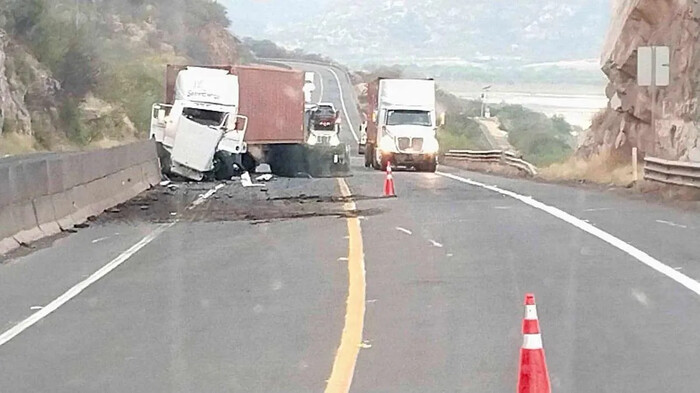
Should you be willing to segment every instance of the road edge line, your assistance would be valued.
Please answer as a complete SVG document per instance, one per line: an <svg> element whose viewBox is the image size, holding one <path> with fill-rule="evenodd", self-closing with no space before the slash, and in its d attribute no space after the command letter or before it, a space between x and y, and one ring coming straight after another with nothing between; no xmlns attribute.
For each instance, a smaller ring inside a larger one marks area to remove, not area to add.
<svg viewBox="0 0 700 393"><path fill-rule="evenodd" d="M491 186L458 176L453 174L441 172L436 172L437 175L464 183L482 188L510 197L530 206L547 213L611 245L636 259L645 265L680 284L696 294L700 296L700 283L656 259L645 252L618 238L564 211L552 206L547 205L530 197L524 196L508 190L502 189L496 186Z"/></svg>
<svg viewBox="0 0 700 393"><path fill-rule="evenodd" d="M127 250L122 253L84 280L78 283L38 311L28 317L11 328L0 334L0 346L5 344L62 306L69 301L77 296L83 291L121 265L139 251L161 235L165 231L177 223L177 221L172 223L159 226Z"/></svg>
<svg viewBox="0 0 700 393"><path fill-rule="evenodd" d="M324 393L348 393L352 382L362 340L366 303L366 275L362 234L360 221L358 217L347 217L347 223L349 239L348 244L348 294L346 305L345 321L340 344L337 351L330 376ZM336 180L344 198L351 198L352 194L345 180L340 178ZM356 212L356 203L350 200L344 204L344 209L348 212Z"/></svg>
<svg viewBox="0 0 700 393"><path fill-rule="evenodd" d="M342 105L346 120L350 128L350 130L357 144L360 140L351 121L349 112L347 109L344 98L343 89L341 84L340 79L335 71L330 67L326 67L328 71L330 71L334 77L338 85L340 96L341 105Z"/></svg>

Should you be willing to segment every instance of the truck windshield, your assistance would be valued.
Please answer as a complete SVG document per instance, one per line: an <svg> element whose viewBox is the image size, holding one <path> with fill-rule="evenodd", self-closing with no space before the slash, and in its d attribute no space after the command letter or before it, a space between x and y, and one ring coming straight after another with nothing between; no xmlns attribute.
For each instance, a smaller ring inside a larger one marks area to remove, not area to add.
<svg viewBox="0 0 700 393"><path fill-rule="evenodd" d="M428 126L432 126L432 122L430 112L426 111L404 110L389 110L387 116L387 125L405 125Z"/></svg>
<svg viewBox="0 0 700 393"><path fill-rule="evenodd" d="M208 126L222 126L225 118L225 113L221 112L202 109L194 108L183 108L183 116L190 120L203 125Z"/></svg>

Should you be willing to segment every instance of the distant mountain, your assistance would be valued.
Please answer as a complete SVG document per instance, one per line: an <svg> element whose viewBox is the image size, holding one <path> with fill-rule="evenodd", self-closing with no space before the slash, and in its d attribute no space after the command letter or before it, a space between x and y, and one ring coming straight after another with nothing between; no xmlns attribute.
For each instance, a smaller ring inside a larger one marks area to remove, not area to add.
<svg viewBox="0 0 700 393"><path fill-rule="evenodd" d="M319 0L221 0L227 5L238 34L270 39L284 45L321 53L353 65L372 63L393 63L430 65L442 63L467 65L488 63L502 65L594 58L599 56L610 15L610 0Z"/></svg>

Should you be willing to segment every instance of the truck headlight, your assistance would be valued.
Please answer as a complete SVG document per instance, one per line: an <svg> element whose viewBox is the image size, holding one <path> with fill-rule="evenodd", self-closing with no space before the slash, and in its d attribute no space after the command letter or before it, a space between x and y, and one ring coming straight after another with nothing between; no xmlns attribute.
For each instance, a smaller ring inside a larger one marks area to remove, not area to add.
<svg viewBox="0 0 700 393"><path fill-rule="evenodd" d="M430 154L434 154L438 153L439 149L439 144L436 138L427 138L423 146L423 149L424 153Z"/></svg>

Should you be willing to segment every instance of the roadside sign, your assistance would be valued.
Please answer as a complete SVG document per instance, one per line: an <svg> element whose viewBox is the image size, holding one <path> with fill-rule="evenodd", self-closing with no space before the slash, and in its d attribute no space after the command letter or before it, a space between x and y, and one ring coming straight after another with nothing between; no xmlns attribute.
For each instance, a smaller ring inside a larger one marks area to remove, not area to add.
<svg viewBox="0 0 700 393"><path fill-rule="evenodd" d="M655 48L655 78L656 86L668 86L670 82L670 51L669 47L665 46L659 46Z"/></svg>
<svg viewBox="0 0 700 393"><path fill-rule="evenodd" d="M637 80L639 86L651 86L652 84L653 67L652 64L652 47L639 47L637 55Z"/></svg>
<svg viewBox="0 0 700 393"><path fill-rule="evenodd" d="M670 82L670 50L668 46L647 46L647 47L638 47L637 78L639 86L668 86Z"/></svg>

